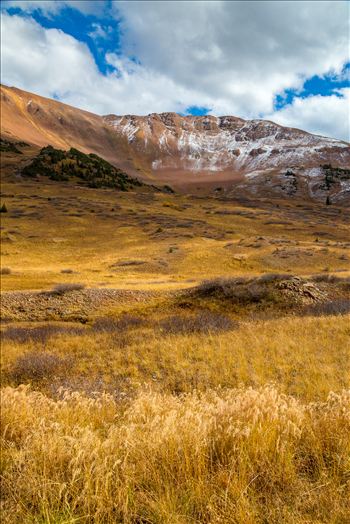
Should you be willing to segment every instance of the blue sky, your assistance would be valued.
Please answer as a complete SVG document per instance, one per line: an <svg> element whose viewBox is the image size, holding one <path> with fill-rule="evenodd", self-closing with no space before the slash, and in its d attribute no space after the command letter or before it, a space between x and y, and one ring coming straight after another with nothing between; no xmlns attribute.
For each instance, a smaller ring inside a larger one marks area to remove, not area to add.
<svg viewBox="0 0 350 524"><path fill-rule="evenodd" d="M341 89L349 86L350 63L345 63L340 79L331 74L326 74L322 76L315 75L305 80L301 89L287 89L281 94L276 95L274 106L277 110L293 102L296 97L301 98L305 98L316 95L323 96L329 96L333 94L338 97L341 97Z"/></svg>
<svg viewBox="0 0 350 524"><path fill-rule="evenodd" d="M266 118L321 134L349 140L349 82L350 68L349 45L349 2L270 2L133 2L60 0L56 1L16 0L2 0L2 82L57 99L98 113L137 114L165 111L175 111L181 114L232 114L245 118ZM24 48L28 54L27 64L22 57Z"/></svg>

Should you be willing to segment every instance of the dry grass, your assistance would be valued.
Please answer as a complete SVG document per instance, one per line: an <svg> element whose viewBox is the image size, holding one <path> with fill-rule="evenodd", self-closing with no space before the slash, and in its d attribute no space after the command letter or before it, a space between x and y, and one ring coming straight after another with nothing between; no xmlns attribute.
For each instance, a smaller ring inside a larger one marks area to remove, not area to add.
<svg viewBox="0 0 350 524"><path fill-rule="evenodd" d="M347 524L350 520L349 494L350 418L349 393L349 321L346 279L350 252L346 208L290 202L239 203L186 196L136 192L123 194L108 190L90 190L63 183L41 182L13 180L9 164L3 169L3 190L9 210L2 218L3 290L40 290L41 301L32 293L13 293L15 322L2 329L2 519L5 524L329 524ZM277 312L275 301L268 310L267 290L289 280L291 275L316 275L313 281L324 295L297 308L290 302ZM125 288L134 300L100 303L97 309L84 308L95 287ZM51 318L51 323L25 322L29 319ZM20 313L36 307L32 318ZM197 285L195 295L183 290ZM141 296L139 290L153 290Z"/></svg>
<svg viewBox="0 0 350 524"><path fill-rule="evenodd" d="M51 292L53 294L57 295L61 295L75 291L80 291L85 288L85 285L77 283L62 283L57 285L56 285Z"/></svg>
<svg viewBox="0 0 350 524"><path fill-rule="evenodd" d="M69 365L69 360L66 361L56 355L41 351L42 352L37 351L35 352L29 352L22 355L17 359L11 371L11 379L20 384L31 382L39 382L51 380L63 368Z"/></svg>
<svg viewBox="0 0 350 524"><path fill-rule="evenodd" d="M159 323L162 333L167 334L182 334L203 333L210 334L230 331L238 327L239 323L233 321L228 317L219 313L204 310L195 315L185 316L173 315L162 320Z"/></svg>
<svg viewBox="0 0 350 524"><path fill-rule="evenodd" d="M335 315L342 315L350 313L350 299L340 299L336 300L317 304L312 306L306 307L304 311L305 314L309 314L314 316Z"/></svg>
<svg viewBox="0 0 350 524"><path fill-rule="evenodd" d="M142 319L136 316L126 315L113 319L98 320L92 327L42 328L18 328L17 337L14 328L4 332L2 348L2 384L17 385L10 377L18 359L24 354L46 351L63 359L70 358L70 365L65 371L63 384L75 388L78 379L83 381L79 389L91 389L91 382L100 384L99 388L125 395L134 395L144 383L158 391L180 393L219 387L232 388L241 385L259 387L269 382L276 382L284 393L294 395L305 401L324 400L331 391L339 391L350 386L349 331L349 315L314 317L310 316L282 318L262 321L240 321L239 326L233 321L229 332L225 321L222 332L217 330L218 323L212 332L193 332L193 315L181 317L175 325L182 328L175 333L168 333L159 326L160 319L147 316ZM52 394L52 389L46 379L40 384L36 383L45 393ZM163 321L168 322L169 316L164 316ZM198 327L205 329L201 320Z"/></svg>
<svg viewBox="0 0 350 524"><path fill-rule="evenodd" d="M9 212L2 217L3 265L12 269L12 273L3 278L3 290L38 289L49 289L62 282L62 270L67 283L84 283L87 287L98 286L104 281L109 286L141 289L183 287L188 279L199 281L220 276L245 276L270 272L305 274L320 273L327 266L330 274L337 270L348 272L348 261L343 257L350 256L346 209L313 204L306 210L297 206L295 202L280 202L278 209L274 203L262 202L252 207L229 201L224 203L216 199L198 199L183 195L147 194L141 192L118 194L111 190L95 190L41 180L38 194L38 183L29 180L19 186L4 169L2 189L9 203ZM290 226L279 225L277 219L287 220ZM127 261L143 261L143 264L131 264ZM224 206L228 214L220 214Z"/></svg>
<svg viewBox="0 0 350 524"><path fill-rule="evenodd" d="M11 341L17 344L23 344L33 342L37 345L46 344L48 340L58 334L63 333L78 334L82 332L82 329L63 326L61 325L46 323L42 325L34 327L29 327L11 326L1 331L1 339L3 343L6 341Z"/></svg>
<svg viewBox="0 0 350 524"><path fill-rule="evenodd" d="M282 395L273 387L268 386L261 389L242 389L211 391L201 394L195 392L182 397L143 391L131 402L117 402L109 395L98 396L94 399L75 393L63 394L62 400L54 401L25 387L3 390L3 471L5 503L3 507L3 522L102 523L163 523L174 524L235 523L344 523L350 520L350 511L347 485L349 468L350 438L350 393L330 394L324 403L303 404L294 398Z"/></svg>

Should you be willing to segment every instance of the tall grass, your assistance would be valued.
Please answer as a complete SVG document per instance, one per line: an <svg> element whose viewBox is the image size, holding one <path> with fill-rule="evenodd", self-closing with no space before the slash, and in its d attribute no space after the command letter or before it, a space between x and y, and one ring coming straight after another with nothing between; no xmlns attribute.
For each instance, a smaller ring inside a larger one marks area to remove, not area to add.
<svg viewBox="0 0 350 524"><path fill-rule="evenodd" d="M101 385L100 389L134 395L141 385L146 383L161 392L179 393L190 392L194 389L203 391L220 387L235 388L241 385L259 387L271 382L277 383L283 392L297 397L306 402L325 399L331 390L337 392L350 386L349 379L350 362L349 355L349 315L314 317L310 316L281 318L267 321L233 322L227 332L226 320L223 325L224 330L211 333L192 332L194 327L206 328L201 318L189 316L179 317L176 323L170 321L174 318L166 316L161 320L148 318L137 326L137 317L125 316L115 320L99 319L92 327L53 326L57 331L38 326L34 328L5 328L2 343L2 384L14 386L28 382L32 367L24 368L23 363L31 364L31 356L43 356L44 352L57 357L67 364L35 381L35 388L49 393L63 385L72 389L91 389ZM193 324L193 318L200 320L199 324Z"/></svg>
<svg viewBox="0 0 350 524"><path fill-rule="evenodd" d="M346 524L350 521L349 490L350 452L350 407L349 376L349 316L293 317L235 323L211 334L192 329L193 315L189 314L174 323L173 317L166 316L144 319L132 316L98 319L89 327L48 329L43 326L6 328L3 336L2 445L2 467L3 489L2 517L5 524L93 524L227 524ZM172 329L163 329L165 320Z"/></svg>
<svg viewBox="0 0 350 524"><path fill-rule="evenodd" d="M27 386L21 386L16 389L9 387L3 389L3 522L88 523L166 523L170 524L205 523L344 523L350 520L348 497L350 442L350 392L331 393L325 402L304 404L295 398L283 395L274 387L208 390L204 393L194 392L181 396L142 390L135 399L122 403L106 393L90 399L79 393L62 393L61 400L53 400Z"/></svg>

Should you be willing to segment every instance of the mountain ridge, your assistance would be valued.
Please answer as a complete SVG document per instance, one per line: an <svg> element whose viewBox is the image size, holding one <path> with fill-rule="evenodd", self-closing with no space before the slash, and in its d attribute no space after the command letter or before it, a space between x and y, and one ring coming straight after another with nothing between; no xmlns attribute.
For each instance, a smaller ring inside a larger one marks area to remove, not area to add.
<svg viewBox="0 0 350 524"><path fill-rule="evenodd" d="M168 111L158 112L160 113L153 112L143 115L129 114L127 113L122 115L112 113L101 115L85 109L82 109L67 103L59 101L53 98L47 97L31 92L23 90L14 86L8 86L4 84L0 84L0 90L5 92L9 90L13 92L16 91L26 95L40 99L61 106L81 112L94 117L105 119L112 117L118 118L125 117L147 118L153 116L172 115L180 118L189 120L193 119L202 120L207 118L218 119L223 119L230 118L244 122L264 122L269 123L281 128L286 128L297 131L300 131L306 134L346 144L350 144L350 142L340 139L333 138L328 136L309 132L300 128L287 126L283 126L271 120L258 118L254 119L244 119L244 118L232 115L221 115L217 116L209 114L203 115L189 115Z"/></svg>
<svg viewBox="0 0 350 524"><path fill-rule="evenodd" d="M330 165L335 168L348 168L350 164L350 144L344 141L312 134L300 129L285 127L270 121L261 119L246 120L235 116L183 116L173 112L153 113L144 116L130 115L99 115L15 88L1 85L1 103L2 109L1 134L9 138L23 140L42 147L49 144L64 149L74 147L86 153L95 153L131 175L152 183L166 183L185 191L197 186L207 187L212 190L220 185L227 193L238 191L256 195L268 193L292 196L296 191L288 192L284 188L285 173L291 171L297 180L297 192L310 198L321 200L329 196L339 201L349 198L350 182L343 178L338 180L325 192L322 188L323 174L321 165Z"/></svg>

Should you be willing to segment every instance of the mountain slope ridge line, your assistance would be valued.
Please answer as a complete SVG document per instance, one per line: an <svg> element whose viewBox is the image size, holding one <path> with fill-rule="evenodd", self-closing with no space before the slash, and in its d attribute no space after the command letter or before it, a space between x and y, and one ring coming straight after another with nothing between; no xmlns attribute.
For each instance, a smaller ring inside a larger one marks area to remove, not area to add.
<svg viewBox="0 0 350 524"><path fill-rule="evenodd" d="M146 182L169 184L180 190L187 191L197 186L215 189L218 185L228 193L237 191L255 195L268 193L291 196L296 193L324 201L328 195L339 202L349 197L350 181L341 178L325 191L322 187L324 176L321 165L330 165L334 168L348 168L350 164L350 143L313 134L298 129L285 127L262 119L246 120L233 116L182 116L172 112L154 113L145 116L129 115L111 115L101 116L46 98L14 88L1 86L2 121L1 130L3 136L22 140L39 146L74 147L86 153L95 153L126 172ZM291 185L291 179L286 177L286 173L292 173L296 182Z"/></svg>

